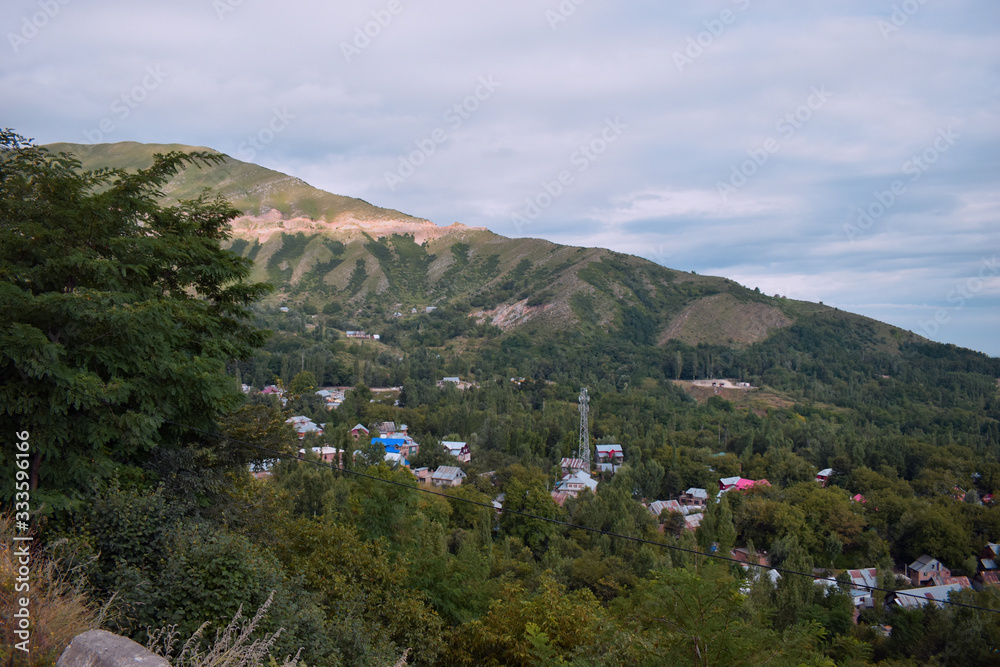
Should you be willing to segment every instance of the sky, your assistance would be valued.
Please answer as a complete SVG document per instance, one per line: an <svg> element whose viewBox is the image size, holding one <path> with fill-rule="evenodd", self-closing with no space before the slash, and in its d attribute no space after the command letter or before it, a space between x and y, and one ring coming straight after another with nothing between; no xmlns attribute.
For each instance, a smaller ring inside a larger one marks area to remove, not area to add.
<svg viewBox="0 0 1000 667"><path fill-rule="evenodd" d="M169 3L102 0L6 0L0 8L0 122L41 143L138 141L206 146L301 178L314 186L446 225L457 221L511 237L532 237L635 254L676 269L726 277L768 293L824 303L910 329L926 337L1000 356L1000 3L995 0L864 0L813 1L717 0L694 2L579 0L357 0L350 2L231 0L173 0Z"/></svg>

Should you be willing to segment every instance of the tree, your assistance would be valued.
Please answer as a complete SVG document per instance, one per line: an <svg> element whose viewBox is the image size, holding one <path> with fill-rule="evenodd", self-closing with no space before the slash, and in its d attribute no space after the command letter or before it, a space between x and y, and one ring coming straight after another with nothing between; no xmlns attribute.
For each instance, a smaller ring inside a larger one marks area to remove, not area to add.
<svg viewBox="0 0 1000 667"><path fill-rule="evenodd" d="M655 572L649 581L635 588L611 606L617 617L630 620L629 632L616 631L607 641L609 651L618 661L610 664L731 665L780 665L821 664L822 655L818 651L822 630L814 624L799 626L782 633L765 626L753 624L746 616L740 585L723 567L707 565L696 570L686 569L669 569Z"/></svg>
<svg viewBox="0 0 1000 667"><path fill-rule="evenodd" d="M289 389L293 395L298 395L315 390L317 383L316 376L311 371L305 370L299 372L292 380Z"/></svg>
<svg viewBox="0 0 1000 667"><path fill-rule="evenodd" d="M133 173L109 169L81 172L79 161L64 152L56 156L9 130L0 131L0 308L6 315L0 326L0 427L8 433L28 431L31 446L30 481L36 503L52 508L66 507L106 480L117 466L142 464L152 450L207 439L187 426L213 431L217 416L238 407L243 397L225 370L227 360L248 358L265 340L265 334L251 324L247 307L270 289L267 285L246 282L252 262L220 247L237 211L221 199L209 200L206 195L168 207L161 203L163 185L186 165L221 163L223 156L206 152L156 154L152 166ZM12 497L13 477L5 476L0 485L4 497Z"/></svg>

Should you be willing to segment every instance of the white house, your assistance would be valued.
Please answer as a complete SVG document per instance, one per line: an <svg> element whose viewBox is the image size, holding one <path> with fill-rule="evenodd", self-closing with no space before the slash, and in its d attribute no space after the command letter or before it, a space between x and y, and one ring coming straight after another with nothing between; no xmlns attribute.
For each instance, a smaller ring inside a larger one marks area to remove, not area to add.
<svg viewBox="0 0 1000 667"><path fill-rule="evenodd" d="M597 461L597 467L602 472L616 472L625 458L624 457L622 445L618 444L608 444L604 445L596 445Z"/></svg>
<svg viewBox="0 0 1000 667"><path fill-rule="evenodd" d="M572 497L576 497L578 493L585 489L596 491L598 484L588 473L581 471L574 473L565 475L555 486L556 491L565 493Z"/></svg>
<svg viewBox="0 0 1000 667"><path fill-rule="evenodd" d="M872 588L878 586L876 568L864 568L866 569L848 570L847 573L851 580L851 593L855 607L865 609L872 608L873 604L872 597Z"/></svg>
<svg viewBox="0 0 1000 667"><path fill-rule="evenodd" d="M301 415L287 419L285 423L291 424L294 430L298 433L298 437L302 439L307 435L322 435L323 431L322 426L315 424L310 418Z"/></svg>

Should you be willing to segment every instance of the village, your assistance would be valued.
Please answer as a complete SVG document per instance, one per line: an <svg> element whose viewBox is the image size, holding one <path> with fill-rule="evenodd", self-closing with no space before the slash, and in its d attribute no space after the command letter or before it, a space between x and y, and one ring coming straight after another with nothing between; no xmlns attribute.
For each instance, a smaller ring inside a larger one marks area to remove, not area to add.
<svg viewBox="0 0 1000 667"><path fill-rule="evenodd" d="M932 555L926 554L904 567L894 570L888 582L875 567L836 571L817 567L812 573L816 586L829 587L844 583L849 585L856 623L861 611L874 608L880 598L883 604L913 608L945 601L952 592L968 589L982 590L986 586L1000 588L1000 544L988 543L978 557L976 576L953 576L950 570ZM368 425L356 424L350 429L350 436L359 443L366 441L384 448L384 464L409 471L419 484L429 487L459 487L469 478L465 468L473 461L468 441L444 440L439 444L455 461L455 465L441 465L436 468L412 467L410 462L420 449L406 425L388 421ZM560 460L557 476L549 493L552 502L560 506L583 493L595 493L602 482L609 480L626 463L624 446L615 443L590 445L587 418L588 397L584 388L580 397L581 427L581 446L577 457L565 457ZM660 500L643 499L641 503L657 522L659 532L678 531L693 533L697 530L709 505L720 501L726 493L752 493L754 489L772 486L768 480L732 476L718 478L718 488L689 488L675 498ZM769 553L736 546L727 554L718 554L714 543L710 553L739 562L745 570L758 567L751 577L767 574L775 583L782 576L772 565ZM327 446L312 446L299 449L299 458L305 458L308 452L322 462L344 467L346 451ZM287 420L305 446L309 439L322 435L325 424L318 424L301 414ZM316 390L329 410L338 409L351 387L333 387ZM436 383L440 388L451 383L462 390L474 385L456 377L444 377ZM834 474L834 469L826 468L815 473L815 483L824 488ZM285 404L285 390L272 384L262 390L262 394L274 394ZM501 492L493 500L493 506L498 513L503 511L505 497ZM965 492L956 487L952 495L953 500L964 501ZM400 391L399 387L371 389L376 394ZM854 503L867 504L864 495L856 494L850 499ZM706 386L731 387L730 383L719 381ZM257 470L255 476L267 478L270 472ZM886 627L878 630L887 637L892 628ZM359 448L351 454L353 460L362 452ZM524 378L511 378L515 385ZM992 497L985 497L982 502L992 502ZM493 473L487 472L480 475L489 478ZM733 388L750 388L737 384ZM252 390L244 385L245 393Z"/></svg>

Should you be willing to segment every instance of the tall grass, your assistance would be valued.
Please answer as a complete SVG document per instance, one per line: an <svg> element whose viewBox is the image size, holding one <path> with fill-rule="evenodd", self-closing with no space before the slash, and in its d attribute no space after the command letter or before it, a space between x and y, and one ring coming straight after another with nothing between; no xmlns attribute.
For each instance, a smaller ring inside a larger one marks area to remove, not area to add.
<svg viewBox="0 0 1000 667"><path fill-rule="evenodd" d="M91 601L83 591L84 579L81 565L67 567L73 560L69 554L60 555L60 548L64 543L56 542L46 555L37 542L21 542L16 544L30 544L30 564L27 579L29 590L18 590L25 582L17 582L19 565L15 544L14 517L8 513L0 513L0 629L0 665L24 664L42 667L54 664L64 649L77 634L99 627L109 606L100 607ZM14 614L20 607L19 600L26 597L29 601L30 637L27 654L14 647L21 640L14 634L16 626Z"/></svg>

